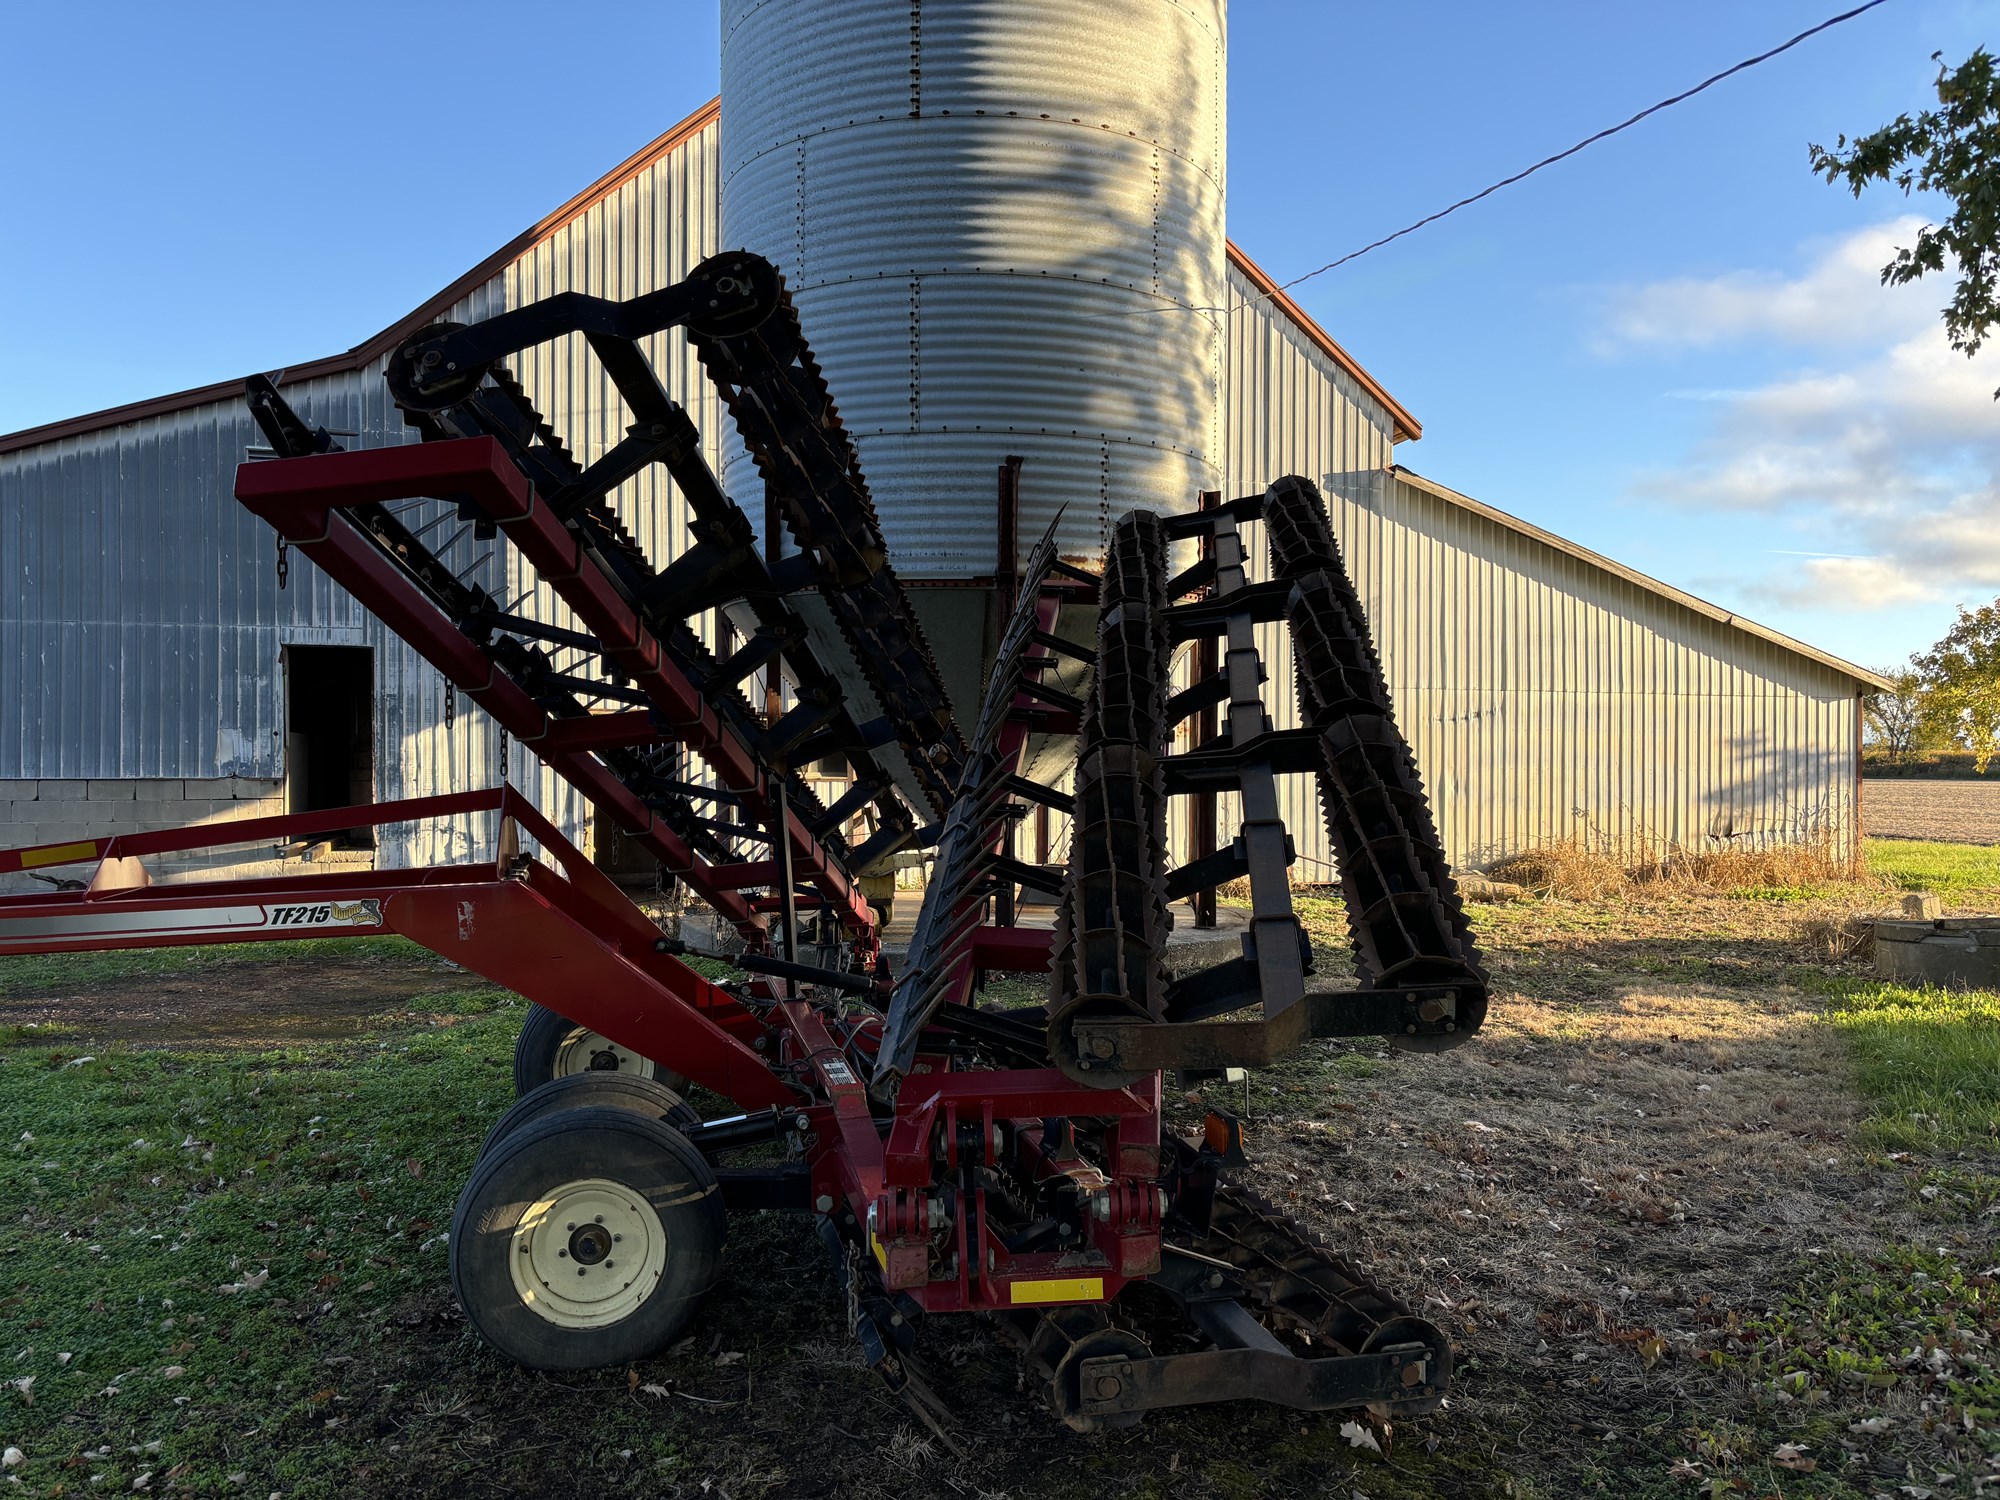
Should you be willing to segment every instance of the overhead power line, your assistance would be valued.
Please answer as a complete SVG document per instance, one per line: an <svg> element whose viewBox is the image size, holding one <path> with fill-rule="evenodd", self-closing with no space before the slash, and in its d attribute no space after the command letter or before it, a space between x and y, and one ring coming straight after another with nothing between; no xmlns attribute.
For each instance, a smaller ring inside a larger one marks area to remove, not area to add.
<svg viewBox="0 0 2000 1500"><path fill-rule="evenodd" d="M1284 291L1365 255L1487 197L1616 134L1739 73L1782 54L1814 36L1876 8L1888 0L1869 0L1865 3L1827 19L1768 50L1740 62L1679 93L1658 102L1619 123L1599 131L1573 145L1409 225L1282 284L1276 290Z"/></svg>

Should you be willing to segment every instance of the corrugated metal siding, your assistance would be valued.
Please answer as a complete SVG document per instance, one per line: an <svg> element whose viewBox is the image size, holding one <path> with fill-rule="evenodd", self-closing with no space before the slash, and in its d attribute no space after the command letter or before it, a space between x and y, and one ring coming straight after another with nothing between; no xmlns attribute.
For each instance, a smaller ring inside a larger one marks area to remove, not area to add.
<svg viewBox="0 0 2000 1500"><path fill-rule="evenodd" d="M233 474L246 449L263 441L240 403L223 402L0 456L0 779L282 776L284 644L354 644L375 648L378 797L386 799L492 785L502 773L495 726L461 698L448 725L442 678L295 552L286 591L276 588L273 533L232 498ZM628 298L678 278L715 248L715 128L711 124L452 308L449 317L468 322L564 289ZM529 351L516 372L586 464L617 439L626 421L613 389L574 340ZM302 415L342 433L349 448L409 441L377 368L285 387ZM681 549L686 511L657 469L624 486L613 498L630 529L662 563ZM661 336L652 352L669 391L687 405L713 448L719 405L678 336ZM387 831L381 863L395 865L464 856L491 832L468 826ZM586 834L583 801L513 744L509 771L574 838ZM477 576L510 602L526 587L512 550L466 537L449 555L461 567L493 548ZM543 591L518 603L520 611L561 624L567 615ZM438 511L427 505L406 517L419 526ZM426 540L440 542L457 528L449 522Z"/></svg>
<svg viewBox="0 0 2000 1500"><path fill-rule="evenodd" d="M1677 847L1699 850L1830 836L1846 848L1855 831L1855 682L1822 665L1696 612L1632 582L1468 510L1398 474L1342 475L1327 487L1332 520L1380 645L1398 711L1429 785L1443 834L1456 860L1474 866L1551 841L1575 838L1637 860Z"/></svg>
<svg viewBox="0 0 2000 1500"><path fill-rule="evenodd" d="M1669 845L1702 848L1831 834L1845 846L1855 834L1855 683L1827 667L1700 614L1390 473L1390 414L1231 270L1230 343L1224 414L1229 495L1252 494L1286 473L1318 483L1375 633L1401 722L1431 793L1450 857L1469 868L1556 839L1581 838L1635 860ZM1299 879L1331 873L1330 854L1309 778L1285 778L1282 809L1300 852ZM1295 722L1289 648L1278 626L1260 635L1280 727Z"/></svg>
<svg viewBox="0 0 2000 1500"><path fill-rule="evenodd" d="M1005 453L1023 454L1020 532L1034 538L1060 513L1059 544L1067 555L1096 556L1110 513L1135 506L1181 511L1219 481L1218 398L1224 263L1225 29L1222 0L973 0L923 8L895 0L724 0L721 81L725 120L723 210L728 242L768 256L783 270L868 478L882 526L904 578L964 581L994 572L993 468ZM732 451L725 478L740 501L760 488L748 457Z"/></svg>

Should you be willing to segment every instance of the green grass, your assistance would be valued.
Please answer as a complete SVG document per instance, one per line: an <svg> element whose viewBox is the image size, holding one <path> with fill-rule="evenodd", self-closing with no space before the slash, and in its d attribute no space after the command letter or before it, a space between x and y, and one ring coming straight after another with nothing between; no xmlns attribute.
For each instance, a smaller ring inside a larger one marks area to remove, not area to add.
<svg viewBox="0 0 2000 1500"><path fill-rule="evenodd" d="M1871 838L1864 841L1869 871L1905 890L1928 890L1944 896L1954 896L1973 891L2000 890L2000 848L1925 841Z"/></svg>
<svg viewBox="0 0 2000 1500"><path fill-rule="evenodd" d="M422 947L396 935L103 951L0 957L0 994L20 994L67 988L82 988L101 983L258 963L324 962L338 958L372 958L415 961L430 956Z"/></svg>
<svg viewBox="0 0 2000 1500"><path fill-rule="evenodd" d="M1794 903L1821 899L1828 895L1831 888L1817 885L1775 885L1732 887L1727 893L1731 899L1780 903Z"/></svg>
<svg viewBox="0 0 2000 1500"><path fill-rule="evenodd" d="M1830 1021L1844 1033L1853 1058L1856 1082L1872 1104L1868 1130L1886 1145L1953 1147L2000 1139L2000 994L1912 987L1853 979L1834 982Z"/></svg>
<svg viewBox="0 0 2000 1500"><path fill-rule="evenodd" d="M445 1237L456 1193L486 1126L511 1097L511 1041L520 1013L503 1012L351 1051L277 1052L255 1056L109 1051L75 1067L65 1051L21 1048L0 1053L0 1199L10 1206L0 1233L0 1327L6 1328L5 1379L32 1385L0 1390L3 1437L28 1455L17 1475L33 1494L127 1493L142 1473L178 1473L181 1491L223 1493L232 1472L252 1475L247 1493L351 1494L340 1478L362 1457L342 1417L372 1340L445 1296ZM255 1290L221 1290L268 1268L269 1279Z"/></svg>
<svg viewBox="0 0 2000 1500"><path fill-rule="evenodd" d="M413 997L405 1003L408 1010L425 1015L465 1017L485 1014L499 1008L520 1003L512 993L496 986L423 993Z"/></svg>
<svg viewBox="0 0 2000 1500"><path fill-rule="evenodd" d="M1745 1325L1745 1341L1761 1351L1755 1373L1795 1399L1842 1386L1916 1389L1946 1406L1947 1423L1969 1416L1982 1428L2000 1416L2000 1372L1989 1353L2000 1330L2000 1292L1992 1278L1945 1252L1899 1246L1870 1261L1840 1254L1815 1260L1779 1307Z"/></svg>

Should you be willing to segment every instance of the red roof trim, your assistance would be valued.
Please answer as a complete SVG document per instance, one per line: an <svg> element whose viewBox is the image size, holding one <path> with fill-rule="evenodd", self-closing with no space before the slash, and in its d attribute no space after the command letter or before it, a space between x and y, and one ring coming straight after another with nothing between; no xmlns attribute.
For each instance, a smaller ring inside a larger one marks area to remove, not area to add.
<svg viewBox="0 0 2000 1500"><path fill-rule="evenodd" d="M1296 324L1302 332L1388 410L1393 421L1393 438L1397 441L1421 439L1422 424L1380 385L1345 349L1279 287L1277 283L1232 240L1227 243L1228 259L1256 288L1260 295L1271 302Z"/></svg>

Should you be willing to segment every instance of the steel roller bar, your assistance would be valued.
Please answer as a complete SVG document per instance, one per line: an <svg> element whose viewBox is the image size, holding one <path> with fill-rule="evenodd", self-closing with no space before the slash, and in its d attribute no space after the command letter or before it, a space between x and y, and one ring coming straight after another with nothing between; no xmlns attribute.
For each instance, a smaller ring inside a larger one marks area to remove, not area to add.
<svg viewBox="0 0 2000 1500"><path fill-rule="evenodd" d="M1163 958L1171 919L1166 908L1164 859L1166 793L1160 765L1168 733L1166 694L1172 646L1164 619L1168 541L1157 515L1137 510L1117 522L1101 588L1095 672L1083 722L1075 773L1071 856L1054 938L1054 968L1048 1005L1051 1058L1071 1078L1105 1088L1127 1086L1145 1071L1112 1066L1104 1055L1078 1047L1074 1027L1092 1019L1159 1021L1163 1016L1166 986Z"/></svg>
<svg viewBox="0 0 2000 1500"><path fill-rule="evenodd" d="M1064 595L1047 587L1057 560L1053 522L1021 568L1016 600L998 645L954 801L939 839L933 872L914 930L904 972L893 994L872 1082L877 1094L890 1098L915 1061L921 1033L946 1006L966 1000L977 967L973 947L982 929L985 904L996 883L1012 885L1016 873L1002 852L1027 780L1019 774L1031 723L1022 712L1033 696L1033 674L1056 659L1049 645ZM1041 794L1055 798L1054 789L1040 788Z"/></svg>
<svg viewBox="0 0 2000 1500"><path fill-rule="evenodd" d="M1486 1012L1487 981L1412 755L1394 719L1390 696L1362 607L1347 574L1320 495L1310 481L1290 476L1270 486L1265 502L1276 572L1293 585L1288 611L1306 721L1323 739L1318 779L1323 812L1336 859L1362 988L1436 987L1435 997L1412 1006L1394 1040L1407 1049L1436 1050L1458 1044L1478 1029Z"/></svg>

